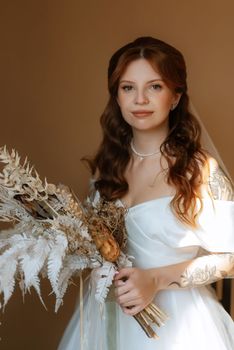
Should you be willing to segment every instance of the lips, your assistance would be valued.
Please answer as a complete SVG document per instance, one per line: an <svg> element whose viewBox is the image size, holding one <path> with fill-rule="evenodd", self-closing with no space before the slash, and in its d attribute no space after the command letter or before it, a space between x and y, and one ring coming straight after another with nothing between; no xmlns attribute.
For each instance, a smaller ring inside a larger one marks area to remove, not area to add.
<svg viewBox="0 0 234 350"><path fill-rule="evenodd" d="M153 112L154 111L140 110L138 111L133 111L132 114L137 117L142 117L151 115Z"/></svg>

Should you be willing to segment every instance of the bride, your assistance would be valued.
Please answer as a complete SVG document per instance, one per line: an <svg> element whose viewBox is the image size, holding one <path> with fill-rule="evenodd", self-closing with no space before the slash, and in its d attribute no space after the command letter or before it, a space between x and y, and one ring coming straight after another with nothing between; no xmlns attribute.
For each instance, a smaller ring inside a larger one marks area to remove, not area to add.
<svg viewBox="0 0 234 350"><path fill-rule="evenodd" d="M210 284L223 278L230 278L234 276L234 210L232 182L220 167L216 159L201 144L201 126L189 109L189 98L187 93L186 68L183 56L178 50L163 41L150 37L141 37L117 50L110 60L108 71L109 100L101 118L103 133L103 140L94 159L89 161L94 178L94 190L103 197L127 208L125 220L128 235L127 252L135 258L133 267L121 269L115 276L114 287L114 298L107 300L101 313L87 287L84 302L84 338L80 343L80 310L77 308L66 330L59 346L59 350L87 349L130 350L193 350L198 349L229 350L234 349L234 325L231 318L217 300ZM170 316L165 325L158 329L159 340L148 338L133 317L153 301Z"/></svg>

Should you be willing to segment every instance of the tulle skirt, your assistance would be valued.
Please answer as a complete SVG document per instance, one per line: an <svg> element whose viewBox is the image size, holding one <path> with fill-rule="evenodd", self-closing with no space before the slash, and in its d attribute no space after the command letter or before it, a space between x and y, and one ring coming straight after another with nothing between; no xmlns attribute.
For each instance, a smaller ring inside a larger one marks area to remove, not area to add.
<svg viewBox="0 0 234 350"><path fill-rule="evenodd" d="M133 317L123 313L121 309L115 301L110 298L101 307L95 300L94 293L94 289L88 282L85 287L84 298L83 319L82 323L83 331L81 331L80 312L79 302L72 318L68 325L58 348L58 350L168 350L205 350L209 349L216 350L234 350L234 323L231 317L217 300L214 292L211 287L202 287L183 290L170 290L160 291L155 298L154 302L164 311L169 315L169 318L164 326L156 329L159 339L149 339Z"/></svg>

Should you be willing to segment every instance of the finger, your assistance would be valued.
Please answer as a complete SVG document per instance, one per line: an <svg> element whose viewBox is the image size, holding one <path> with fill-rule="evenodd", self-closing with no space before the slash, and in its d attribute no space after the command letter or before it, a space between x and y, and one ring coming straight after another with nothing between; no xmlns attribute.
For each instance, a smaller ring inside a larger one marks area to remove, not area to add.
<svg viewBox="0 0 234 350"><path fill-rule="evenodd" d="M132 308L126 307L122 307L123 312L128 315L134 316L135 315L144 309L143 308L141 305L136 305L134 306L130 307Z"/></svg>
<svg viewBox="0 0 234 350"><path fill-rule="evenodd" d="M117 297L116 296L116 300L121 306L125 304L126 303L132 302L133 304L132 300L133 301L135 302L137 299L135 294L134 296L134 292L130 291L132 292L128 292Z"/></svg>
<svg viewBox="0 0 234 350"><path fill-rule="evenodd" d="M124 285L122 286L121 286L117 288L115 288L114 292L116 297L121 296L121 295L126 293L130 291L129 290L128 286Z"/></svg>
<svg viewBox="0 0 234 350"><path fill-rule="evenodd" d="M128 277L132 272L132 268L124 268L120 270L119 273L115 274L114 280L119 280L124 278L124 277L128 278Z"/></svg>
<svg viewBox="0 0 234 350"><path fill-rule="evenodd" d="M122 307L125 308L132 309L134 307L139 306L141 305L141 301L138 299L133 299L129 301L121 304Z"/></svg>
<svg viewBox="0 0 234 350"><path fill-rule="evenodd" d="M114 281L114 283L115 287L120 287L126 285L126 281L120 280L116 280L118 281Z"/></svg>

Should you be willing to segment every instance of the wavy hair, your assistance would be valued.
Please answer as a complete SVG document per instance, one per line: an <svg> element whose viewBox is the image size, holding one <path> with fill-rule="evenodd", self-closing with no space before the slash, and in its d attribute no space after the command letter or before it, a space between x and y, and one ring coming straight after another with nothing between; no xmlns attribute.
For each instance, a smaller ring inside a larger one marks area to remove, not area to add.
<svg viewBox="0 0 234 350"><path fill-rule="evenodd" d="M114 200L123 196L128 190L128 184L124 176L125 171L131 155L130 144L132 137L132 129L123 118L117 100L119 80L129 63L140 58L145 58L155 70L159 72L169 88L176 93L181 93L181 98L176 108L169 113L169 132L160 149L168 164L167 183L175 187L176 193L171 202L171 207L178 218L183 222L194 227L197 227L197 217L202 208L201 194L199 190L200 186L203 181L203 169L207 159L206 152L202 149L200 141L201 133L201 128L197 120L189 110L189 100L186 79L187 75L185 62L182 54L172 46L160 40L150 37L140 37L122 47L114 53L110 60L108 70L108 81L109 99L100 120L103 133L103 138L98 150L93 159L87 159L93 175L98 172L98 177L95 182L95 187L106 200ZM197 198L200 202L200 210L197 209Z"/></svg>

